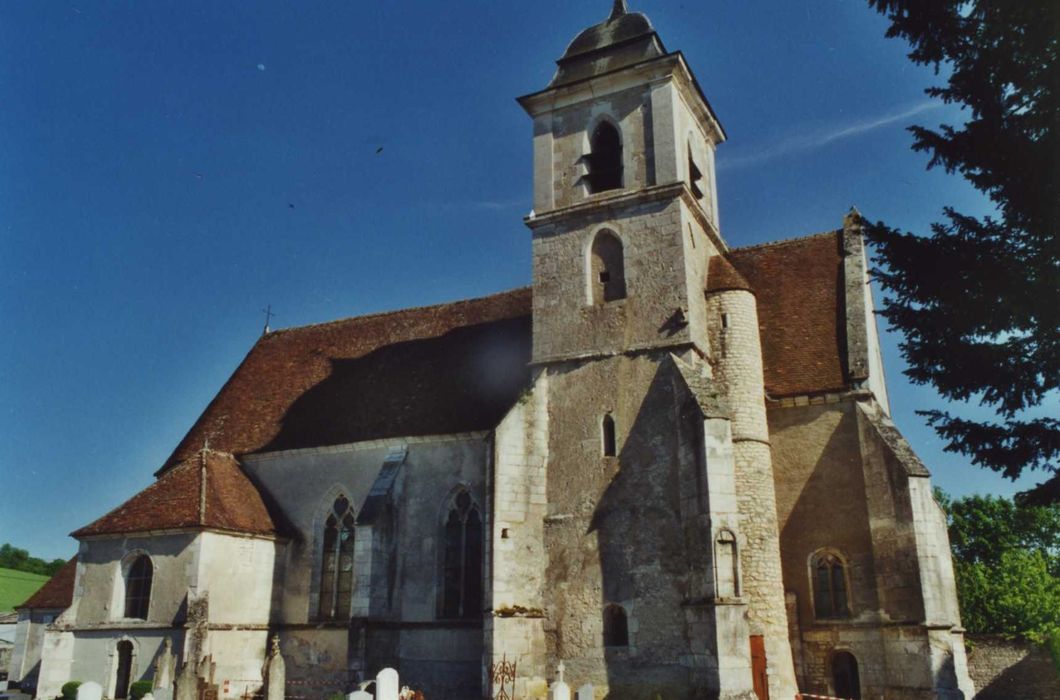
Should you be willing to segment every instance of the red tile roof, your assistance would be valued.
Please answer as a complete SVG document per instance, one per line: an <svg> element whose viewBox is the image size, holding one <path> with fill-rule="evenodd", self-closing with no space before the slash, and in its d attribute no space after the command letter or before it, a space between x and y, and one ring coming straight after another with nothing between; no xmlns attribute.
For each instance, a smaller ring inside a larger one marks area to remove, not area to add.
<svg viewBox="0 0 1060 700"><path fill-rule="evenodd" d="M488 430L496 426L530 380L531 289L523 288L482 298L360 317L275 332L262 336L159 471L159 481L74 536L187 527L208 527L252 533L275 533L277 524L233 455L340 444L393 437ZM840 390L847 386L841 362L846 347L840 318L843 296L839 232L729 251L726 259L714 258L708 271L707 291L752 288L758 303L767 392L773 397ZM207 509L200 514L200 454L208 441Z"/></svg>
<svg viewBox="0 0 1060 700"><path fill-rule="evenodd" d="M710 293L737 290L751 290L751 285L733 266L726 256L716 255L709 259L707 278L706 292Z"/></svg>
<svg viewBox="0 0 1060 700"><path fill-rule="evenodd" d="M65 609L72 603L76 573L77 558L75 557L67 562L39 589L28 599L15 609Z"/></svg>
<svg viewBox="0 0 1060 700"><path fill-rule="evenodd" d="M844 390L847 386L843 360L846 352L842 241L842 231L834 231L812 236L763 245L731 250L727 255L735 267L749 282L756 296L765 370L766 392L773 397L799 395Z"/></svg>
<svg viewBox="0 0 1060 700"><path fill-rule="evenodd" d="M72 533L73 537L173 529L205 528L253 534L275 534L276 526L260 494L231 454L207 450L201 451L170 469L144 490L125 503L91 524Z"/></svg>
<svg viewBox="0 0 1060 700"><path fill-rule="evenodd" d="M195 454L208 439L211 448L239 455L261 451L341 444L389 437L454 433L494 428L529 380L531 290L523 288L482 298L360 317L275 332L262 337L175 450L160 472Z"/></svg>

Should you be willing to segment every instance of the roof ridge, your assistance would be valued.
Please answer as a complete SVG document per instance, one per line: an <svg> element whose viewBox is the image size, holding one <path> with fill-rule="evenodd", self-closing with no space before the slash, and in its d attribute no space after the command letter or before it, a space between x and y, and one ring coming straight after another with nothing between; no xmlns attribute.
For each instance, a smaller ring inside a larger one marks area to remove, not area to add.
<svg viewBox="0 0 1060 700"><path fill-rule="evenodd" d="M482 296L455 300L451 301L397 309L341 318L335 320L302 325L279 329L272 331L262 338L269 338L291 332L337 325L361 320L381 318L405 313L426 311L446 307L483 301L517 293L532 290L532 286L522 286Z"/></svg>
<svg viewBox="0 0 1060 700"><path fill-rule="evenodd" d="M762 243L734 248L730 248L724 255L741 252L750 251L773 247L777 247L806 241L810 239L836 235L842 232L842 227L828 230L787 239Z"/></svg>

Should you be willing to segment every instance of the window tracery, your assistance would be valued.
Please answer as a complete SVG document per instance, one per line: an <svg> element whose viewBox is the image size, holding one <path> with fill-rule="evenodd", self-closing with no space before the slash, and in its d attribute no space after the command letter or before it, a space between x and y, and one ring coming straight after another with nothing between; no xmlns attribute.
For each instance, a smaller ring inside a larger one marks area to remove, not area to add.
<svg viewBox="0 0 1060 700"><path fill-rule="evenodd" d="M354 575L355 518L349 500L344 496L340 496L335 501L325 522L323 537L323 547L320 573L318 617L322 619L345 619L350 616Z"/></svg>
<svg viewBox="0 0 1060 700"><path fill-rule="evenodd" d="M441 618L474 618L482 614L482 568L483 534L482 520L477 507L467 490L460 490L453 499L444 527L444 553L442 589Z"/></svg>

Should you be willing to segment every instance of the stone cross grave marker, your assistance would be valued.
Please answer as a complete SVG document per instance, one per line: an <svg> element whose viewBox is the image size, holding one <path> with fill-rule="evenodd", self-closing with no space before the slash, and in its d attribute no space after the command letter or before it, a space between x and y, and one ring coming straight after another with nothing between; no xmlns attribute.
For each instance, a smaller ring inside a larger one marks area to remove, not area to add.
<svg viewBox="0 0 1060 700"><path fill-rule="evenodd" d="M564 682L565 665L561 660L557 668L558 677L555 683L553 683L550 689L550 696L552 700L571 700L571 693L568 684Z"/></svg>
<svg viewBox="0 0 1060 700"><path fill-rule="evenodd" d="M102 689L101 685L92 681L81 683L77 690L77 700L102 700Z"/></svg>

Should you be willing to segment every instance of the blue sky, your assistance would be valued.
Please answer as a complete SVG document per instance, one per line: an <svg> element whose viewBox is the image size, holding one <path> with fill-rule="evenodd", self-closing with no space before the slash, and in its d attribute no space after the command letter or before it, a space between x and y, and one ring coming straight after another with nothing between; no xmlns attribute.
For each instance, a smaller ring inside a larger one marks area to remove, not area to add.
<svg viewBox="0 0 1060 700"><path fill-rule="evenodd" d="M272 304L277 328L481 295L529 283L529 233L521 221L530 208L530 123L513 98L545 87L569 39L610 12L607 0L320 2L116 2L7 0L0 4L0 444L0 537L44 557L70 556L77 546L66 534L111 509L143 487L261 333L264 306ZM837 228L849 207L913 230L924 230L946 203L968 213L984 213L989 205L958 178L925 171L926 157L912 152L905 126L959 120L960 114L923 96L934 74L907 61L905 44L883 38L887 23L860 0L732 1L633 0L631 9L647 12L670 50L683 50L730 138L719 150L719 194L723 234L734 247ZM883 338L895 419L947 491L1009 494L1034 480L1014 485L942 451L940 442L913 411L941 405L932 390L905 382L894 335Z"/></svg>

